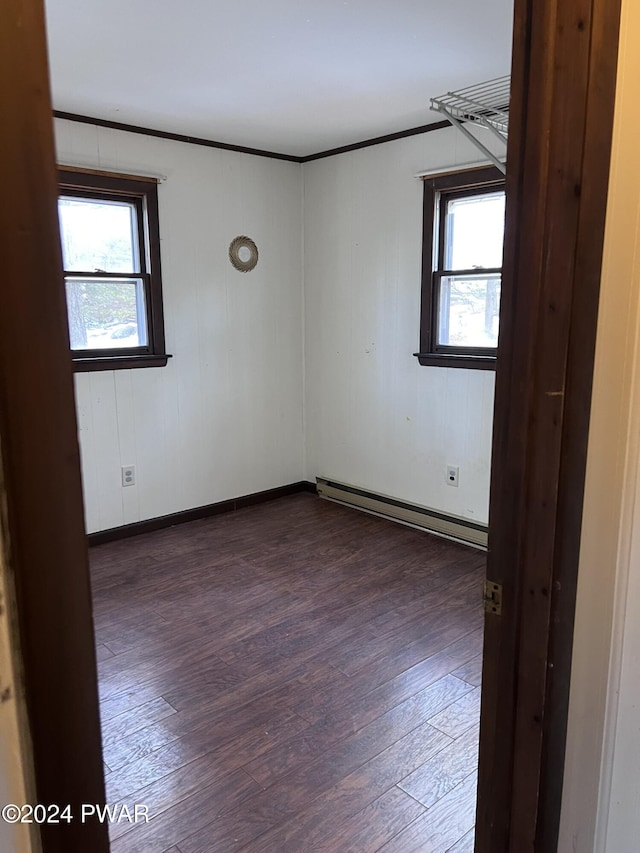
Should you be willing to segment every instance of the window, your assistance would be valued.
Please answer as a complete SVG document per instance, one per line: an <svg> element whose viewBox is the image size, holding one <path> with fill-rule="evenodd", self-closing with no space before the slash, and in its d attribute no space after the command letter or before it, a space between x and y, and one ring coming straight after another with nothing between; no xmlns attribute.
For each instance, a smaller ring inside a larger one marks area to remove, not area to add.
<svg viewBox="0 0 640 853"><path fill-rule="evenodd" d="M423 255L420 352L416 354L423 365L493 369L495 365L498 336L505 202L504 178L497 168L491 167L429 178L424 181Z"/></svg>
<svg viewBox="0 0 640 853"><path fill-rule="evenodd" d="M75 370L83 371L166 365L168 357L165 350L160 263L157 188L156 180L61 169L59 173L60 192L58 206L71 349Z"/></svg>

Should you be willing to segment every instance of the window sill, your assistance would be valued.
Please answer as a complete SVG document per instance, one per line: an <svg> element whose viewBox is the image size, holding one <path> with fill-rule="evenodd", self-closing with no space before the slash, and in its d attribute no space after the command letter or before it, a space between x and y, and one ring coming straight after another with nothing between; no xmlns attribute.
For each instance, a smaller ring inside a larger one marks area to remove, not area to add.
<svg viewBox="0 0 640 853"><path fill-rule="evenodd" d="M147 354L143 355L107 356L103 358L73 358L73 368L74 372L82 372L159 367L166 366L168 359L172 357L170 354Z"/></svg>
<svg viewBox="0 0 640 853"><path fill-rule="evenodd" d="M445 355L437 353L414 353L422 366L431 366L466 369L495 370L496 366L496 356L490 356Z"/></svg>

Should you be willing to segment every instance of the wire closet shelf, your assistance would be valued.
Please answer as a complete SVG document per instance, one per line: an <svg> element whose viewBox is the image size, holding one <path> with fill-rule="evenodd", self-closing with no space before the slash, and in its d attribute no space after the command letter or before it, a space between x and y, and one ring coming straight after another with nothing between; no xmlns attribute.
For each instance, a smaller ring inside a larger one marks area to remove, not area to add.
<svg viewBox="0 0 640 853"><path fill-rule="evenodd" d="M437 97L431 99L431 108L443 115L480 149L483 153L501 172L506 173L505 161L508 131L510 92L510 76L507 75ZM479 126L488 129L505 147L505 156L501 158L489 149L469 128Z"/></svg>

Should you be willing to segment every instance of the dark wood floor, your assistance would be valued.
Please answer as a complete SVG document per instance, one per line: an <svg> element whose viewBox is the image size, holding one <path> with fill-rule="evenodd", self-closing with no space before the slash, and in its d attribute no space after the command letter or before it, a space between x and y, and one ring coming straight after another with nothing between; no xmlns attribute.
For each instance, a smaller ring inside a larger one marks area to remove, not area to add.
<svg viewBox="0 0 640 853"><path fill-rule="evenodd" d="M230 853L234 851L312 851L408 853L415 850L471 853L473 845L481 657L483 553L319 499L307 493L236 512L91 549L107 793L109 802L146 804L153 819L149 824L112 824L112 853Z"/></svg>

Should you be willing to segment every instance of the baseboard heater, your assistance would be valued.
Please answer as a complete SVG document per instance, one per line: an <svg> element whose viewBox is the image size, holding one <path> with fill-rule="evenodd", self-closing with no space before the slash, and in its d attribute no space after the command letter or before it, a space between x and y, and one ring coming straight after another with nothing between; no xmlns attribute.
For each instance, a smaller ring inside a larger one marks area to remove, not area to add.
<svg viewBox="0 0 640 853"><path fill-rule="evenodd" d="M383 517L481 548L487 548L487 526L456 516L447 514L418 505L407 503L388 496L371 492L332 480L316 478L317 492L320 497L362 510Z"/></svg>

